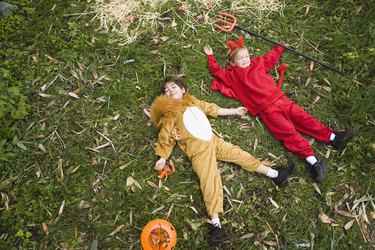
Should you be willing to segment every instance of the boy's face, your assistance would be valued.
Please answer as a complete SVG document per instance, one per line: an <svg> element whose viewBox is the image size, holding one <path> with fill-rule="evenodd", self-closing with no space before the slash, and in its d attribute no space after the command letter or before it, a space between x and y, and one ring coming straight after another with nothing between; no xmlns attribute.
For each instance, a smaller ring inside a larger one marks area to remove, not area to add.
<svg viewBox="0 0 375 250"><path fill-rule="evenodd" d="M183 97L186 91L185 92L185 88L181 88L175 83L171 81L164 84L164 94L169 97L173 99L179 100L183 99Z"/></svg>
<svg viewBox="0 0 375 250"><path fill-rule="evenodd" d="M230 63L231 63L232 66L236 66L242 68L248 67L249 66L251 62L250 63L250 58L249 51L245 48L243 48L239 50Z"/></svg>

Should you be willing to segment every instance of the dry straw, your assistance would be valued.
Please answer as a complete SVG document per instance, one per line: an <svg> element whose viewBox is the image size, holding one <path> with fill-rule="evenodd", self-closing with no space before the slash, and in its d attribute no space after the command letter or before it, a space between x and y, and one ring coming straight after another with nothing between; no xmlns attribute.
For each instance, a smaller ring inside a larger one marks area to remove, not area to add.
<svg viewBox="0 0 375 250"><path fill-rule="evenodd" d="M93 3L93 7L95 15L94 19L100 20L100 30L117 35L120 44L125 45L133 42L144 32L156 30L157 24L163 15L160 12L160 6L168 2L167 0L98 0ZM189 27L194 29L198 22L210 23L210 13L212 17L220 11L224 11L228 13L240 13L261 20L272 12L277 12L282 13L283 5L280 0L245 0L231 1L228 8L228 1L216 0L174 0L172 5L181 7L172 11L177 14L183 14L178 17Z"/></svg>

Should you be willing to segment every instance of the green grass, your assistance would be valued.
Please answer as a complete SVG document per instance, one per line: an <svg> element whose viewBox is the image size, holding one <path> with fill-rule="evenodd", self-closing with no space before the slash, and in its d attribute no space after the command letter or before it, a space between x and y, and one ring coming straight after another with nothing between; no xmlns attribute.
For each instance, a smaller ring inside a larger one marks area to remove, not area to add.
<svg viewBox="0 0 375 250"><path fill-rule="evenodd" d="M93 14L75 15L89 9L90 1L55 1L56 7L52 1L12 1L21 7L20 11L0 21L1 55L2 59L0 81L5 87L20 86L29 106L27 117L13 121L8 115L0 125L17 128L7 134L5 150L16 155L0 162L0 190L2 197L0 220L0 249L89 249L94 239L99 239L99 249L141 249L140 234L147 222L157 218L167 219L176 227L178 236L177 249L208 249L207 239L208 223L198 181L188 160L176 146L172 156L177 172L166 180L158 192L146 182L159 183L153 168L156 160L154 150L157 134L143 110L149 108L165 75L183 74L190 92L199 98L216 103L223 107L237 107L239 103L209 89L211 79L202 47L208 43L212 46L218 61L225 66L226 49L223 43L237 38L239 31L226 34L214 31L208 23L197 22L194 29L186 25L185 16L178 16L176 10L183 1L169 2L159 7L159 12L172 20L157 21L157 27L146 29L133 44L122 46L118 45L116 34L100 33L98 20L92 21ZM242 12L236 13L240 25L277 41L283 40L301 52L340 68L348 74L344 77L315 63L313 72L308 71L309 62L289 52L285 52L281 60L289 65L283 87L288 96L326 124L338 129L353 128L359 133L344 151L332 151L326 161L330 168L326 181L319 185L321 196L315 189L303 163L272 137L265 127L254 118L245 119L229 117L210 119L213 126L227 141L231 141L263 160L274 160L270 153L279 157L279 166L293 160L297 166L296 174L286 189L278 189L270 180L257 174L250 174L235 165L219 162L223 183L231 195L225 193L223 223L231 241L221 249L278 249L273 245L281 235L287 240L290 250L296 242L314 242L314 249L373 249L375 244L374 201L365 200L352 211L355 201L363 197L374 197L375 93L374 89L375 27L374 19L375 7L371 1L299 1L287 1L282 15L272 12L259 18ZM252 47L252 56L260 55L273 48L270 43L248 36L244 43ZM189 12L192 16L207 12L205 7L191 0ZM312 146L319 157L324 158L329 147L317 141ZM231 1L225 1L209 13L211 18L221 9L227 10ZM341 215L340 210L357 216L353 226L347 230L343 227L354 218ZM334 221L330 224L323 223L319 217L322 212ZM125 185L129 176L133 177L141 187ZM359 207L366 209L367 223L359 213ZM125 226L113 236L108 235L121 224ZM59 170L59 159L64 173L63 179ZM79 100L67 94L75 91ZM48 226L48 236L43 229L42 223ZM174 28L170 27L173 18L178 25ZM134 63L122 64L129 59L135 59ZM270 198L278 204L278 209L272 204ZM40 143L45 147L45 153L39 147ZM159 54L153 55L152 50L158 50ZM9 209L4 206L7 198ZM312 104L318 95L320 100ZM165 42L160 37L169 37ZM106 147L94 149L108 143ZM42 92L50 97L40 96Z"/></svg>

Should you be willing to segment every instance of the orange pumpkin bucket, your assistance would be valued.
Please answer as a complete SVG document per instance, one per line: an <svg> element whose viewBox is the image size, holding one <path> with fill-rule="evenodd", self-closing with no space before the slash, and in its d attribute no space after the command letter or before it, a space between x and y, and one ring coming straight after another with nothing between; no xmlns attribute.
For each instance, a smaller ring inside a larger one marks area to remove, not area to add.
<svg viewBox="0 0 375 250"><path fill-rule="evenodd" d="M176 231L172 224L165 220L161 219L157 219L147 223L142 232L141 237L141 243L144 250L171 250L175 249L177 238Z"/></svg>

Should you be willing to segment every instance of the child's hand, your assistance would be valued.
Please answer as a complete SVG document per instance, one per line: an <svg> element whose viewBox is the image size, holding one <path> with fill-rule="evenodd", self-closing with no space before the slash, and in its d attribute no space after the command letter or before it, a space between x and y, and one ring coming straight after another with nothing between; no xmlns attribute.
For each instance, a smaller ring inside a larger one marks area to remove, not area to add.
<svg viewBox="0 0 375 250"><path fill-rule="evenodd" d="M239 107L235 109L237 115L238 115L242 116L246 114L247 110L245 107Z"/></svg>
<svg viewBox="0 0 375 250"><path fill-rule="evenodd" d="M212 55L213 53L213 51L211 47L210 48L210 44L209 46L208 44L204 46L204 51L206 55Z"/></svg>
<svg viewBox="0 0 375 250"><path fill-rule="evenodd" d="M156 169L154 170L160 171L162 169L166 162L166 159L165 159L161 157L160 158L156 163L154 168Z"/></svg>

